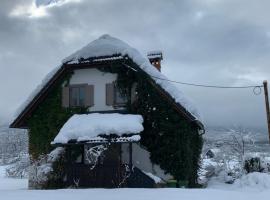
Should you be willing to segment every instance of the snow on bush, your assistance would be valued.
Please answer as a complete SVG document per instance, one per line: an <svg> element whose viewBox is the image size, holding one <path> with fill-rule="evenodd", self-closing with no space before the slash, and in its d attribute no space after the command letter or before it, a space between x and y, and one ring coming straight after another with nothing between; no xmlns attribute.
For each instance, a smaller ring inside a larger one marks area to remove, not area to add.
<svg viewBox="0 0 270 200"><path fill-rule="evenodd" d="M248 173L257 172L270 172L270 158L268 153L262 152L257 152L254 150L256 145L258 146L261 144L256 144L254 138L251 137L251 132L250 132L240 128L236 129L232 129L227 132L227 137L222 136L222 139L217 139L215 138L215 142L210 143L208 139L204 145L204 152L203 150L201 169L199 173L199 182L204 185L207 185L207 183L210 179L214 179L222 183L228 183L232 184L235 180L240 178ZM214 136L219 137L221 136Z"/></svg>
<svg viewBox="0 0 270 200"><path fill-rule="evenodd" d="M53 171L53 163L60 159L61 155L63 155L64 151L64 148L62 147L58 147L55 149L50 153L46 155L41 156L38 160L33 163L32 164L30 168L29 175L29 186L33 188L39 188L43 186L49 180L50 176Z"/></svg>
<svg viewBox="0 0 270 200"><path fill-rule="evenodd" d="M30 164L29 154L23 153L22 153L17 157L16 158L16 162L12 164L6 168L6 175L7 177L18 178L24 178L28 177L28 175Z"/></svg>
<svg viewBox="0 0 270 200"><path fill-rule="evenodd" d="M246 173L259 172L270 173L270 158L268 154L264 153L261 153L256 152L252 153L248 153L247 155L246 153L244 166Z"/></svg>
<svg viewBox="0 0 270 200"><path fill-rule="evenodd" d="M261 163L264 170L264 172L266 172L270 173L270 157L267 156L266 155L262 161L262 163Z"/></svg>
<svg viewBox="0 0 270 200"><path fill-rule="evenodd" d="M28 135L26 130L12 129L11 129L7 127L2 127L0 130L0 165L12 164L18 161L19 158L21 154L27 154L28 150Z"/></svg>
<svg viewBox="0 0 270 200"><path fill-rule="evenodd" d="M201 167L199 171L199 183L203 185L206 185L210 178L214 177L222 171L222 164L219 163L210 158L205 158L203 159L202 160Z"/></svg>
<svg viewBox="0 0 270 200"><path fill-rule="evenodd" d="M106 144L100 144L102 145L98 145L93 147L86 147L86 151L85 155L87 163L90 164L91 164L90 169L90 170L94 169L100 156L103 155L104 151L106 151L108 149L108 145Z"/></svg>
<svg viewBox="0 0 270 200"><path fill-rule="evenodd" d="M214 177L218 178L221 182L229 183L233 183L235 179L241 177L244 172L243 171L242 159L241 157L240 159L238 155L229 154L229 152L220 151L216 151L216 153L212 158L208 158L207 154L202 158L201 169L199 173L199 182L204 185L206 185L209 180Z"/></svg>
<svg viewBox="0 0 270 200"><path fill-rule="evenodd" d="M199 182L205 186L209 180L213 178L220 182L225 183L233 183L240 178L245 176L250 173L270 173L270 162L269 157L265 157L257 153L251 154L251 153L243 159L245 164L244 167L238 157L234 156L230 156L210 158L206 158L202 159L202 163L201 168L199 175Z"/></svg>

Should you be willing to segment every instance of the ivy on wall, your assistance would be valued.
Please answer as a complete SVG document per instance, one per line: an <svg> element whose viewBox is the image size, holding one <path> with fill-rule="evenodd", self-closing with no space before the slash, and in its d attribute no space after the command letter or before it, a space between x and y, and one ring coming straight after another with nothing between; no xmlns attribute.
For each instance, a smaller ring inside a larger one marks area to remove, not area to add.
<svg viewBox="0 0 270 200"><path fill-rule="evenodd" d="M152 162L159 165L167 173L173 175L176 180L188 182L188 187L197 187L197 173L199 169L201 149L202 149L202 138L199 134L197 128L181 116L164 97L163 99L157 90L150 82L152 81L150 77L137 66L136 64L129 60L125 65L119 66L113 66L110 68L105 68L101 70L118 74L116 82L123 96L127 96L129 100L127 104L127 108L130 113L141 114L144 119L144 130L141 136L141 143L150 153ZM130 97L130 93L133 83L137 83L136 91L137 93L137 100L131 105Z"/></svg>
<svg viewBox="0 0 270 200"><path fill-rule="evenodd" d="M63 78L57 81L57 82L43 102L40 104L38 106L32 114L31 119L30 117L27 123L29 130L29 152L33 160L38 159L39 155L48 154L53 148L51 144L55 137L58 133L63 125L73 114L78 113L86 113L88 108L62 108L62 85L64 84L68 85L70 78L72 74L71 72L66 74Z"/></svg>
<svg viewBox="0 0 270 200"><path fill-rule="evenodd" d="M162 168L166 172L172 174L177 181L187 181L190 187L195 187L197 183L197 172L199 168L199 163L202 145L202 139L198 132L197 128L185 120L164 98L160 98L160 95L154 87L146 81L140 79L137 86L138 98L136 111L144 117L144 130L141 135L142 137L141 141L142 145L146 147L151 154L151 160Z"/></svg>

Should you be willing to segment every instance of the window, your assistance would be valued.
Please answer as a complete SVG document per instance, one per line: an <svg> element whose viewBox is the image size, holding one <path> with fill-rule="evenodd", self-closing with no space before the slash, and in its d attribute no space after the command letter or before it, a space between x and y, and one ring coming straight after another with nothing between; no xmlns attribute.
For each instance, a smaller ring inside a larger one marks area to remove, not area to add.
<svg viewBox="0 0 270 200"><path fill-rule="evenodd" d="M85 106L85 98L86 94L85 96L86 91L84 90L86 90L85 86L71 86L70 89L70 106L78 107Z"/></svg>
<svg viewBox="0 0 270 200"><path fill-rule="evenodd" d="M71 107L90 107L94 106L94 85L82 84L78 85L72 85L65 87L63 87L62 92L62 106L66 108Z"/></svg>
<svg viewBox="0 0 270 200"><path fill-rule="evenodd" d="M127 98L127 97L122 95L119 90L114 83L109 83L107 84L106 85L106 105L111 106L125 106L125 103L126 105L128 99Z"/></svg>
<svg viewBox="0 0 270 200"><path fill-rule="evenodd" d="M122 95L119 89L115 86L114 87L114 105L125 105L127 102L127 97Z"/></svg>

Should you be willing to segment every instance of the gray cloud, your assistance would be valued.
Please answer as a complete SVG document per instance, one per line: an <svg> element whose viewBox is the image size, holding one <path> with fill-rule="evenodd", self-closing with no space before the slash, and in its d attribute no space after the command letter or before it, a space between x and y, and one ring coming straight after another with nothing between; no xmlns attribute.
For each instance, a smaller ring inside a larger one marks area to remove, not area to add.
<svg viewBox="0 0 270 200"><path fill-rule="evenodd" d="M270 78L269 57L270 43L269 14L268 10L270 3L264 0L259 4L253 1L239 0L205 0L162 1L152 0L145 1L117 0L113 1L101 0L71 2L58 6L53 6L46 9L48 15L40 18L30 18L26 15L16 16L9 15L19 6L31 5L32 0L25 1L21 0L12 1L2 0L0 10L0 90L1 94L0 107L0 123L10 120L15 110L48 72L54 67L60 64L62 59L102 34L107 33L122 39L138 49L143 53L155 49L161 49L164 53L163 71L170 79L196 83L227 85L261 84L261 80ZM199 107L207 125L232 125L265 126L265 118L263 96L254 96L251 90L214 90L189 87L178 85Z"/></svg>

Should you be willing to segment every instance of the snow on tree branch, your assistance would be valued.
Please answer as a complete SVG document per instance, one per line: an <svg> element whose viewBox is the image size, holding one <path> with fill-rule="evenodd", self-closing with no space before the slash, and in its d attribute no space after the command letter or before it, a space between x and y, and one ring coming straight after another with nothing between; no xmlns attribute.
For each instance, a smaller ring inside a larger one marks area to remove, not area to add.
<svg viewBox="0 0 270 200"><path fill-rule="evenodd" d="M95 147L90 147L86 150L85 155L86 161L90 164L91 164L90 170L94 169L98 161L98 159L103 153L105 151L108 149L109 144L101 144L103 145L93 146Z"/></svg>

